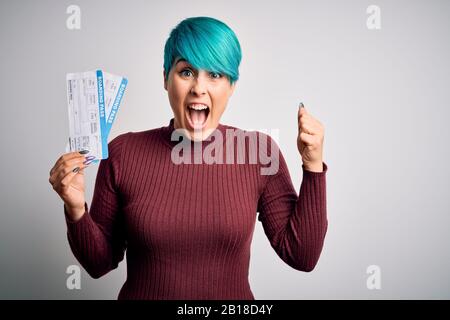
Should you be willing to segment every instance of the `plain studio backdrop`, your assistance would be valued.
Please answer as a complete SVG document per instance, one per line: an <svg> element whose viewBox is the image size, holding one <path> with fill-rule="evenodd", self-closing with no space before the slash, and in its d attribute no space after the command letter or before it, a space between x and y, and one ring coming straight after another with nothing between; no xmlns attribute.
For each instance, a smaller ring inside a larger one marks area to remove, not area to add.
<svg viewBox="0 0 450 320"><path fill-rule="evenodd" d="M126 276L126 262L100 279L94 280L82 269L80 289L67 289L67 267L78 264L69 248L62 202L48 182L49 170L64 151L68 136L68 122L65 73L100 69L128 77L129 84L108 141L122 133L167 126L172 115L162 74L164 44L172 28L185 17L210 16L226 22L238 36L243 52L239 82L220 122L245 129L279 130L279 144L288 164L293 183L298 193L302 179L301 158L296 146L298 102L303 101L307 110L325 126L324 161L330 167L327 176L327 207L329 227L321 257L314 271L306 273L292 269L277 256L257 221L251 249L250 283L256 299L382 299L450 299L450 196L449 142L450 10L450 1L188 1L21 1L0 1L1 85L1 134L0 299L116 299ZM66 24L69 5L77 5L81 11L80 29L70 30ZM87 168L86 197L90 205L98 165ZM368 27L371 17L367 10L372 4L379 8L379 30ZM370 289L370 266L376 266L380 289Z"/></svg>

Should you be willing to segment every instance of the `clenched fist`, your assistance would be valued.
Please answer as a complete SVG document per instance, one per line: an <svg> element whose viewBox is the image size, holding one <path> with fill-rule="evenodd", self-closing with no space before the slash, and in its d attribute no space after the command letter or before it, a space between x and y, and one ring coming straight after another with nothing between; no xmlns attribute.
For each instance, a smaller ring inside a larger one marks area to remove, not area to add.
<svg viewBox="0 0 450 320"><path fill-rule="evenodd" d="M298 125L299 133L297 139L297 146L302 158L302 160L306 170L314 172L323 172L323 162L322 164L324 133L324 128L322 124L310 114L306 110L302 103L300 103L298 113Z"/></svg>

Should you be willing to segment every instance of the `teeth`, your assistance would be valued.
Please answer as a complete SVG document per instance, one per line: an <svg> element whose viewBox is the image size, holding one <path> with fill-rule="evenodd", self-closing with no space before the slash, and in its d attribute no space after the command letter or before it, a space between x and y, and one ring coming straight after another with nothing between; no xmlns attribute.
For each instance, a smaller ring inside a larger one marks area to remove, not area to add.
<svg viewBox="0 0 450 320"><path fill-rule="evenodd" d="M204 110L209 108L205 105L201 104L191 104L187 107L197 110Z"/></svg>

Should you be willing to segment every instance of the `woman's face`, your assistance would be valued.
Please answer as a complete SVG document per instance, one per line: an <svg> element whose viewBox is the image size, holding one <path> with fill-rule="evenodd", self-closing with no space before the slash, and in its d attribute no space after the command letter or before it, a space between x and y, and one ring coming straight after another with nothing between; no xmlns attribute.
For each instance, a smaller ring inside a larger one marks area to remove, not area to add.
<svg viewBox="0 0 450 320"><path fill-rule="evenodd" d="M204 140L218 125L228 101L234 90L235 84L231 85L227 77L221 74L207 71L194 69L185 59L176 59L169 73L168 79L164 81L164 87L168 92L169 99L174 115L174 125L175 129L185 128L190 135L190 139L195 141ZM165 80L165 71L163 74Z"/></svg>

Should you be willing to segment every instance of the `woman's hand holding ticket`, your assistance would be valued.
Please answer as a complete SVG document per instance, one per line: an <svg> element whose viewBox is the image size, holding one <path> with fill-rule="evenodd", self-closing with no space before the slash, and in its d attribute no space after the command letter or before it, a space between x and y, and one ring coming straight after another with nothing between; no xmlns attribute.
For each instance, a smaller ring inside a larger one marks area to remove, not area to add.
<svg viewBox="0 0 450 320"><path fill-rule="evenodd" d="M53 188L58 194L64 202L67 211L71 220L76 221L81 218L85 211L85 187L84 170L92 160L84 155L88 152L83 151L79 152L77 151L63 154L56 162L50 171L49 181Z"/></svg>

